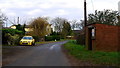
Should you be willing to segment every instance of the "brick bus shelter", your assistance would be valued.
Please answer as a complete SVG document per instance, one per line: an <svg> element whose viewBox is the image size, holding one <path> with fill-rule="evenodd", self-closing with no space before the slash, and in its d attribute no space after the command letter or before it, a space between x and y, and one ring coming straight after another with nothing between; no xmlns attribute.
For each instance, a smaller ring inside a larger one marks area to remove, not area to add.
<svg viewBox="0 0 120 68"><path fill-rule="evenodd" d="M103 24L89 24L91 25L87 25L86 28L86 47L88 50L103 51L120 51L120 27L119 26L115 26Z"/></svg>

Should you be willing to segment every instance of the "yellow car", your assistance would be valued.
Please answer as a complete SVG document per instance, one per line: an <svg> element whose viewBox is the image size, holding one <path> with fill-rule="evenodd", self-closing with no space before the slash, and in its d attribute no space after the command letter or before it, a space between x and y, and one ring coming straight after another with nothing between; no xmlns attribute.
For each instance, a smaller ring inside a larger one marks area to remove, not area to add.
<svg viewBox="0 0 120 68"><path fill-rule="evenodd" d="M34 40L32 36L25 36L20 40L19 44L22 45L35 45L35 38Z"/></svg>

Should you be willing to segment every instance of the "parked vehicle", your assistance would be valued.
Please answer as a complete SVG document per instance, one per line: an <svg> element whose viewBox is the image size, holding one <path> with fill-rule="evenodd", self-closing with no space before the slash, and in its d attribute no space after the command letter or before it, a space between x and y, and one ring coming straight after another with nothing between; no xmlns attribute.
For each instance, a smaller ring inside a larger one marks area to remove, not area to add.
<svg viewBox="0 0 120 68"><path fill-rule="evenodd" d="M25 36L20 40L19 44L22 45L35 45L35 39L31 36Z"/></svg>

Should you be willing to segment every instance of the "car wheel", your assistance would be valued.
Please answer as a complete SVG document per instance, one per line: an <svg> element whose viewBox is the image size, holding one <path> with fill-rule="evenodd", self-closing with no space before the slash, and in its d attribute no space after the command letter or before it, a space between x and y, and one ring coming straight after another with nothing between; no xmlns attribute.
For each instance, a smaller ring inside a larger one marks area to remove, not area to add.
<svg viewBox="0 0 120 68"><path fill-rule="evenodd" d="M35 44L36 43L32 43L33 47Z"/></svg>

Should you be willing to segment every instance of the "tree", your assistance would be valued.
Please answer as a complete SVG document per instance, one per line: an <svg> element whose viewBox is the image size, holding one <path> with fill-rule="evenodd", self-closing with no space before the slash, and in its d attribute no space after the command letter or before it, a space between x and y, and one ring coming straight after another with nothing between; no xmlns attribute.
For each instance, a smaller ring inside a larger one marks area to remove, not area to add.
<svg viewBox="0 0 120 68"><path fill-rule="evenodd" d="M84 20L80 20L81 24L80 22L80 29L83 29L85 24L85 21Z"/></svg>
<svg viewBox="0 0 120 68"><path fill-rule="evenodd" d="M25 35L25 28L26 24L23 25L19 24L17 25L15 25L17 30L23 31Z"/></svg>
<svg viewBox="0 0 120 68"><path fill-rule="evenodd" d="M2 25L3 25L6 20L7 22L7 16L6 18L5 14L2 13L0 9L0 25ZM2 26L0 26L0 27L1 27Z"/></svg>
<svg viewBox="0 0 120 68"><path fill-rule="evenodd" d="M69 23L71 23L71 29L74 30L76 29L74 28L77 28L81 30L83 28L84 24L83 22L85 22L83 20L77 21L78 20L73 20Z"/></svg>
<svg viewBox="0 0 120 68"><path fill-rule="evenodd" d="M120 16L118 16L117 19L118 19L118 23L116 25L120 26Z"/></svg>
<svg viewBox="0 0 120 68"><path fill-rule="evenodd" d="M96 9L95 14L89 14L88 17L88 24L93 23L99 23L111 25L116 25L118 23L118 19L117 18L119 15L117 11L107 10L101 11L97 11Z"/></svg>
<svg viewBox="0 0 120 68"><path fill-rule="evenodd" d="M76 27L77 20L72 20L71 23L71 27L73 31Z"/></svg>
<svg viewBox="0 0 120 68"><path fill-rule="evenodd" d="M66 38L66 36L71 35L72 32L70 23L66 21L64 21L62 31L62 37Z"/></svg>
<svg viewBox="0 0 120 68"><path fill-rule="evenodd" d="M61 33L62 32L63 24L66 19L58 17L55 18L51 21L53 26L54 26L55 32L57 32Z"/></svg>
<svg viewBox="0 0 120 68"><path fill-rule="evenodd" d="M31 33L32 35L40 37L40 38L45 36L46 34L47 36L47 32L46 28L48 24L48 22L46 21L47 20L41 17L39 17L35 19L31 22L30 27L34 29L33 30Z"/></svg>

